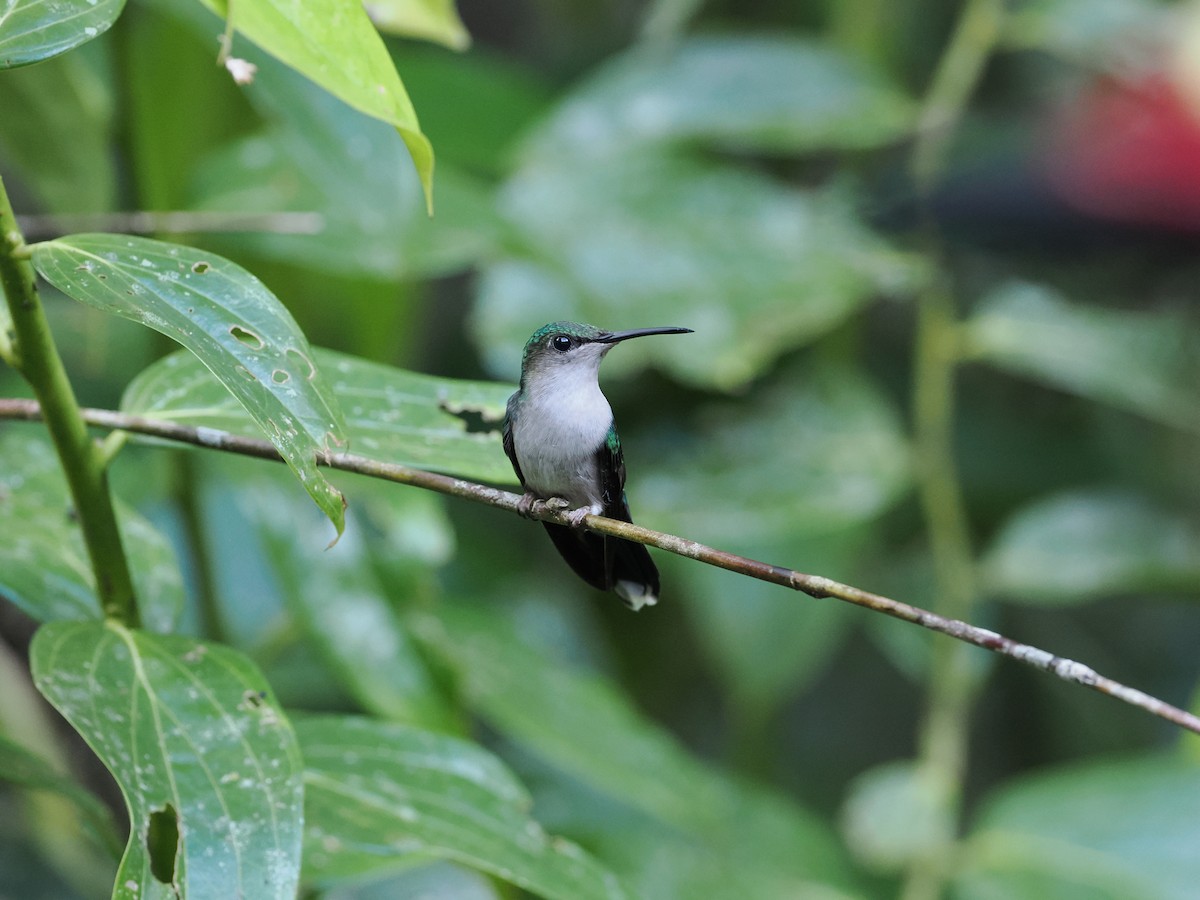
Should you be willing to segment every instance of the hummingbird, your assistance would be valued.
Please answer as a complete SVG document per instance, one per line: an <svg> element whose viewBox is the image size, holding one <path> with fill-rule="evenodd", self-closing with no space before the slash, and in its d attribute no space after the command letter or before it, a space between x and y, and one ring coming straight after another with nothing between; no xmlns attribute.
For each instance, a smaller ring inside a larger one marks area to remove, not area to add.
<svg viewBox="0 0 1200 900"><path fill-rule="evenodd" d="M557 550L578 576L597 589L615 592L633 611L657 602L660 586L658 572L645 545L583 530L583 521L589 513L632 522L624 488L626 473L621 445L610 405L599 387L598 374L601 360L619 342L646 335L691 333L691 328L661 327L611 332L584 323L551 322L534 332L524 347L519 389L509 398L503 428L503 447L525 492L517 510L527 517L537 501L551 501L571 510L567 515L570 526L543 522Z"/></svg>

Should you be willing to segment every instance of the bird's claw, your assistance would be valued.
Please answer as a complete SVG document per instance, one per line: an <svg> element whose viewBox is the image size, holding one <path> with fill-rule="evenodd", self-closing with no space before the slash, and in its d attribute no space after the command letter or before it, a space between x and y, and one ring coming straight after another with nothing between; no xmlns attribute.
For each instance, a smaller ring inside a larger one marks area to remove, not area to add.
<svg viewBox="0 0 1200 900"><path fill-rule="evenodd" d="M525 518L532 518L532 511L536 504L540 502L540 498L529 492L525 492L517 504L517 511L519 515Z"/></svg>
<svg viewBox="0 0 1200 900"><path fill-rule="evenodd" d="M517 514L527 518L534 518L534 513L545 512L543 511L558 512L570 510L570 503L563 498L555 497L544 499L530 492L526 492L517 503ZM571 524L576 524L573 518ZM587 509L582 513L586 515ZM575 515L571 513L569 517Z"/></svg>
<svg viewBox="0 0 1200 900"><path fill-rule="evenodd" d="M574 528L578 529L584 527L584 520L594 511L589 507L582 507L569 512L566 516L569 525Z"/></svg>

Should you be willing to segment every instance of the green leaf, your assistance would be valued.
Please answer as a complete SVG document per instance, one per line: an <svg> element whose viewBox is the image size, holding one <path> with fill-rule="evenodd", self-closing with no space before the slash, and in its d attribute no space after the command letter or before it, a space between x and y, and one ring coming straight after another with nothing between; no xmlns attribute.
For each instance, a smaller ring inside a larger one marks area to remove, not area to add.
<svg viewBox="0 0 1200 900"><path fill-rule="evenodd" d="M30 651L35 685L85 739L116 778L130 811L131 835L114 887L114 898L137 900L185 896L292 898L296 892L300 862L303 790L300 756L293 731L252 662L231 649L175 636L156 636L128 630L112 621L46 624L36 634Z"/></svg>
<svg viewBox="0 0 1200 900"><path fill-rule="evenodd" d="M215 49L212 37L220 31L220 24L211 13L192 0L164 0L151 4L138 4L124 23L120 52L122 100L122 141L128 156L121 169L127 169L141 209L172 210L187 209L186 200L199 163L216 148L258 124L242 98L243 89L214 64ZM114 169L107 154L99 160L108 170Z"/></svg>
<svg viewBox="0 0 1200 900"><path fill-rule="evenodd" d="M121 851L121 846L111 812L98 797L82 787L72 778L58 772L47 762L24 747L0 735L0 779L32 790L50 791L70 801L79 812L97 841L117 857Z"/></svg>
<svg viewBox="0 0 1200 900"><path fill-rule="evenodd" d="M1186 517L1169 513L1143 498L1119 489L1068 492L1037 501L1015 513L994 539L982 561L982 573L988 590L1016 602L1054 605L1078 603L1099 597L1120 594L1170 591L1193 592L1200 590L1200 529Z"/></svg>
<svg viewBox="0 0 1200 900"><path fill-rule="evenodd" d="M1121 52L1128 52L1130 35L1155 33L1165 24L1166 10L1153 0L1018 0L1003 19L1006 44L1021 49L1036 49L1062 55L1092 71L1100 60L1116 67Z"/></svg>
<svg viewBox="0 0 1200 900"><path fill-rule="evenodd" d="M1183 900L1194 896L1200 877L1200 825L1195 812L1200 806L1200 767L1181 758L1162 755L1113 761L1092 762L1037 775L1002 787L985 805L966 843L954 895L966 898L1007 898L1048 897L1081 900L1085 898Z"/></svg>
<svg viewBox="0 0 1200 900"><path fill-rule="evenodd" d="M124 0L64 0L50 4L42 0L8 0L0 10L0 70L32 64L54 57L91 40L109 29L123 9Z"/></svg>
<svg viewBox="0 0 1200 900"><path fill-rule="evenodd" d="M6 165L19 174L46 211L61 213L83 213L110 210L116 191L116 180L110 158L113 100L105 69L86 53L72 53L33 67L3 73L0 94L0 145Z"/></svg>
<svg viewBox="0 0 1200 900"><path fill-rule="evenodd" d="M965 355L1087 398L1105 402L1178 428L1200 432L1200 331L1192 321L1163 312L1141 313L1100 309L1073 304L1048 288L1015 282L991 294L965 326Z"/></svg>
<svg viewBox="0 0 1200 900"><path fill-rule="evenodd" d="M741 553L787 552L790 545L810 537L839 533L877 518L903 496L911 481L911 456L898 410L861 371L840 364L787 369L772 388L761 391L755 400L712 406L697 416L695 440L668 445L656 458L657 465L628 486L640 509L647 508L662 528Z"/></svg>
<svg viewBox="0 0 1200 900"><path fill-rule="evenodd" d="M51 444L27 428L23 433L9 428L0 437L0 594L40 622L102 618L94 577L79 525L73 515L70 495ZM139 514L118 502L117 509L125 550L130 560L142 619L147 629L158 632L172 631L185 603L182 579L173 550L167 539Z"/></svg>
<svg viewBox="0 0 1200 900"><path fill-rule="evenodd" d="M526 144L525 159L548 161L584 155L591 158L637 153L648 144L704 142L743 152L794 153L874 147L899 139L912 127L915 110L913 101L859 61L817 41L781 35L725 35L694 37L667 45L645 45L610 62L568 97Z"/></svg>
<svg viewBox="0 0 1200 900"><path fill-rule="evenodd" d="M448 863L434 863L363 884L354 883L324 891L321 896L325 900L434 900L438 898L452 898L456 900L504 900L495 884L483 874Z"/></svg>
<svg viewBox="0 0 1200 900"><path fill-rule="evenodd" d="M302 718L296 725L305 759L306 817L304 866L306 878L322 882L434 859L451 860L480 869L544 897L577 900L626 897L616 879L574 845L546 834L528 815L530 801L523 787L496 758L472 743L398 724L343 717Z"/></svg>
<svg viewBox="0 0 1200 900"><path fill-rule="evenodd" d="M471 179L453 170L439 171L438 216L428 217L421 196L421 185L406 162L406 152L395 130L358 112L271 59L256 53L251 58L260 64L259 76L247 90L249 99L272 123L266 132L229 145L205 160L195 181L192 206L203 210L319 212L324 224L318 234L286 234L268 231L217 239L219 244L332 272L389 279L424 277L458 271L494 249L499 228L488 193Z"/></svg>
<svg viewBox="0 0 1200 900"><path fill-rule="evenodd" d="M496 730L587 785L657 819L659 826L679 830L704 847L704 853L721 860L726 878L751 867L773 880L845 884L846 863L833 837L817 818L762 791L728 780L691 758L664 732L645 721L607 680L554 663L495 612L446 607L435 618L419 618L413 631L456 672L466 703Z"/></svg>
<svg viewBox="0 0 1200 900"><path fill-rule="evenodd" d="M695 335L634 343L611 356L607 370L651 360L675 376L697 386L729 390L743 386L788 351L833 329L881 292L908 290L923 271L916 259L892 250L858 221L844 192L811 193L792 189L765 177L720 166L643 153L586 166L575 165L573 159L527 167L505 186L501 206L530 249L528 258L506 258L484 269L479 284L473 326L476 342L494 372L516 373L525 341L534 328L547 321L574 319L617 329L649 324L693 327Z"/></svg>
<svg viewBox="0 0 1200 900"><path fill-rule="evenodd" d="M366 0L366 10L371 20L380 31L403 36L426 39L456 50L464 50L470 45L471 39L456 10L454 0Z"/></svg>
<svg viewBox="0 0 1200 900"><path fill-rule="evenodd" d="M382 717L439 730L450 730L459 724L372 568L362 527L353 528L334 546L316 558L309 549L320 540L312 518L269 480L239 486L239 506L257 526L288 606L306 634L345 688L368 711ZM392 510L405 519L406 528L426 533L418 548L432 548L439 530L444 534L449 527L434 497L396 485L374 486L371 490L401 497L417 497L417 502ZM404 555L411 545L390 547L395 556ZM436 560L445 558L433 547Z"/></svg>
<svg viewBox="0 0 1200 900"><path fill-rule="evenodd" d="M344 526L344 498L317 469L316 457L345 443L341 412L319 369L314 365L312 351L292 316L257 278L230 261L196 249L140 238L98 234L73 236L33 246L33 261L39 272L56 287L78 301L151 327L182 344L199 358L247 410L341 534Z"/></svg>
<svg viewBox="0 0 1200 900"><path fill-rule="evenodd" d="M393 48L394 59L410 91L421 100L422 127L438 147L439 183L438 217L442 215L441 165L449 160L467 170L499 178L508 174L512 165L512 149L517 140L527 134L549 106L554 96L551 78L513 56L476 45L469 54L450 54L432 47L408 46Z"/></svg>
<svg viewBox="0 0 1200 900"><path fill-rule="evenodd" d="M500 442L499 429L508 395L514 390L510 385L439 378L397 369L327 350L313 349L311 358L330 380L331 392L345 412L350 451L373 459L455 474L461 477L512 485L515 479ZM187 354L177 353L156 362L131 383L122 400L121 409L134 414L245 434L254 434L245 413L204 367Z"/></svg>
<svg viewBox="0 0 1200 900"><path fill-rule="evenodd" d="M634 469L629 447L630 480L627 489L637 522L749 557L845 579L870 536L868 526L904 497L911 481L910 454L898 410L862 373L841 364L786 369L772 386L752 400L704 408L695 419L695 437L650 448L651 467ZM833 604L808 602L802 595L705 567L667 563L672 578L664 580L664 603L683 596L702 643L725 676L741 715L762 715L816 674L838 646L851 617ZM788 653L763 655L762 648L775 642L790 648Z"/></svg>
<svg viewBox="0 0 1200 900"><path fill-rule="evenodd" d="M398 128L419 174L430 213L432 208L433 149L418 124L416 113L384 44L361 5L340 0L311 0L299 5L283 0L264 0L252 3L227 3L222 0L202 0L207 6L222 15L230 14L238 32L351 106Z"/></svg>
<svg viewBox="0 0 1200 900"><path fill-rule="evenodd" d="M953 828L948 808L938 803L938 784L930 782L922 768L911 760L901 760L877 766L856 777L849 791L842 814L842 829L848 845L858 858L875 870L882 872L896 872L938 851L948 827Z"/></svg>

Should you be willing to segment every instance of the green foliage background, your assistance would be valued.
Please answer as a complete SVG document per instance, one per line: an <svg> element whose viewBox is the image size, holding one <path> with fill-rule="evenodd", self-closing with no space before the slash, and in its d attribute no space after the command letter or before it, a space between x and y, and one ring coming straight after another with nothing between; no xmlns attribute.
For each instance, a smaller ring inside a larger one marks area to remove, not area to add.
<svg viewBox="0 0 1200 900"><path fill-rule="evenodd" d="M171 896L172 883L190 897L628 897L1192 897L1200 878L1200 744L1140 711L907 625L660 554L663 602L637 616L574 580L535 524L394 485L315 471L311 453L349 439L352 451L512 487L495 428L527 335L547 320L578 319L613 328L682 324L696 334L624 344L605 364L604 381L625 443L631 505L640 523L745 555L835 578L989 627L1195 710L1198 673L1200 353L1194 236L1106 223L1063 208L1036 178L1047 125L1104 79L1132 72L1131 47L1170 45L1172 22L1196 11L1142 0L764 3L370 3L386 39L330 2L291 22L274 3L235 4L232 53L259 66L253 83L239 88L215 62L225 4L101 0L75 22L21 1L1 27L0 170L18 212L56 215L175 210L197 215L155 234L182 247L111 235L121 224L25 221L42 284L55 335L82 403L275 439L304 486L282 466L132 441L116 447L110 474L140 601L142 628L105 621L62 478L40 425L0 423L0 898ZM968 66L950 72L971 100L948 111L953 140L940 148L924 103L962 18L993 24L959 49L984 67L976 92ZM931 146L935 179L928 193L908 173ZM267 215L268 229L208 228L239 214ZM436 154L432 219L426 215L427 138ZM4 366L0 396L29 396L28 386Z"/></svg>

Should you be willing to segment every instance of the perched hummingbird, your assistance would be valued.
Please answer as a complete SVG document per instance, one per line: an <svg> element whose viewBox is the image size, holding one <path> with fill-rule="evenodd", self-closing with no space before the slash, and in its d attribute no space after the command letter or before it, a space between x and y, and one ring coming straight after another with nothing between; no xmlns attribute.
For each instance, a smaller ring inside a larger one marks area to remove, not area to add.
<svg viewBox="0 0 1200 900"><path fill-rule="evenodd" d="M509 398L503 429L503 446L525 491L519 510L527 516L536 501L560 498L573 510L567 515L573 527L543 522L559 553L579 576L597 589L614 591L633 610L658 602L659 574L644 545L583 530L582 522L589 513L632 522L624 491L625 464L610 405L599 388L598 371L602 359L618 342L645 335L690 333L691 328L663 327L613 332L574 322L553 322L532 334L524 349L519 390Z"/></svg>

